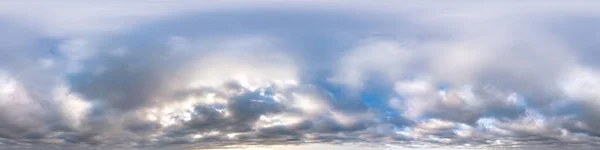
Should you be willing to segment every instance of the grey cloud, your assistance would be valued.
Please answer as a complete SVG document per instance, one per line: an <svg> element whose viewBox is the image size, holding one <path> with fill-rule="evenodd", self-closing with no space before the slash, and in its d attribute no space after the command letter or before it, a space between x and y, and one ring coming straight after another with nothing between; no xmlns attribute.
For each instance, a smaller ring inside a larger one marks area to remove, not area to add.
<svg viewBox="0 0 600 150"><path fill-rule="evenodd" d="M433 9L420 13L377 12L382 16L368 17L343 11L318 11L275 9L250 9L241 11L221 11L169 16L165 19L138 24L134 28L107 35L90 35L62 39L45 37L27 29L0 26L0 30L9 33L0 37L0 79L2 94L0 106L0 143L15 149L47 147L62 148L74 146L97 148L218 148L237 145L269 145L323 143L335 144L356 143L381 145L388 144L409 147L442 147L473 148L547 145L554 146L598 145L598 94L593 91L599 87L596 62L589 58L595 54L593 36L573 37L568 27L578 26L591 20L566 24L559 23L547 25L531 19L544 14L519 11L524 16L518 17L511 13L456 14L447 16ZM583 31L595 29L582 25Z"/></svg>

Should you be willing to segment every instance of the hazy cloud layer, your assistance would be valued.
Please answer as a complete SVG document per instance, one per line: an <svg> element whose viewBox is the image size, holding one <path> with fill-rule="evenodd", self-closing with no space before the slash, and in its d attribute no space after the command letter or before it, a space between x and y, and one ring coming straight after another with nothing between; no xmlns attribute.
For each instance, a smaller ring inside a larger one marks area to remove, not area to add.
<svg viewBox="0 0 600 150"><path fill-rule="evenodd" d="M49 2L0 2L0 122L0 147L12 149L133 149L246 148L264 145L292 145L316 148L336 149L322 144L340 144L344 146L406 148L477 148L498 147L511 148L564 147L589 148L600 146L600 87L599 36L600 4L591 2L485 3L471 2L449 3L413 2L370 3L365 1L337 2L291 2L259 1L257 7L248 7L248 2L234 1L203 3L183 1L122 2L114 1L88 3L71 1Z"/></svg>

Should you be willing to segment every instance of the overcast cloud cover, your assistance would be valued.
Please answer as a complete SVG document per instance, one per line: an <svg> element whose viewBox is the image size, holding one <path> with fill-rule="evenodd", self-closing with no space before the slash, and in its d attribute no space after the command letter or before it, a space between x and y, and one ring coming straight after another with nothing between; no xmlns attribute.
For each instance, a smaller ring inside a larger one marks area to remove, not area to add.
<svg viewBox="0 0 600 150"><path fill-rule="evenodd" d="M182 0L90 1L29 1L6 0L0 2L0 149L204 149L225 148L308 149L487 148L558 148L592 149L600 146L600 17L600 3L592 1L530 1L526 2L428 1L385 1L373 2L356 0L336 1L195 1Z"/></svg>

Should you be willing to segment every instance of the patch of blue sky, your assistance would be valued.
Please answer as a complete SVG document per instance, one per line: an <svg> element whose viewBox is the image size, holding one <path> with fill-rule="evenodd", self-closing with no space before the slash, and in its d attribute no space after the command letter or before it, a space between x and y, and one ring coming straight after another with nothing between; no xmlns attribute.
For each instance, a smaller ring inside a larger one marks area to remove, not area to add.
<svg viewBox="0 0 600 150"><path fill-rule="evenodd" d="M390 108L388 102L390 98L393 98L395 92L393 90L393 84L389 82L386 82L383 77L382 79L379 75L373 74L371 74L368 79L368 80L365 81L364 88L360 93L360 98L362 102L370 108L377 109L386 109Z"/></svg>
<svg viewBox="0 0 600 150"><path fill-rule="evenodd" d="M436 90L439 92L441 92L449 90L451 88L452 88L450 84L442 83L438 83L436 86Z"/></svg>

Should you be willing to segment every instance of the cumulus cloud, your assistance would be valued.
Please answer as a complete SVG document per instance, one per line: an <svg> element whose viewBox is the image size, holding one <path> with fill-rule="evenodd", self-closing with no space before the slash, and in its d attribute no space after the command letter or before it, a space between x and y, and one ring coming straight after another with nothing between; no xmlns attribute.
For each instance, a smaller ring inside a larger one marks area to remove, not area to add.
<svg viewBox="0 0 600 150"><path fill-rule="evenodd" d="M197 3L186 1L136 3L110 2L94 3L94 10L91 3L73 2L44 3L33 2L6 2L0 9L0 70L0 146L12 149L136 149L249 148L269 145L336 149L322 144L335 144L343 147L436 148L489 148L573 147L588 148L600 145L600 121L598 107L600 103L600 64L594 60L597 27L585 24L597 24L597 5L589 4L552 2L545 4L498 2L493 5L473 2L460 2L467 5L448 4L443 7L426 2L402 5L396 2L378 4L355 0L349 3L327 2L286 2L260 1L261 7L246 7L242 1L231 1L194 7ZM38 4L74 6L63 9L51 6L38 9Z"/></svg>

